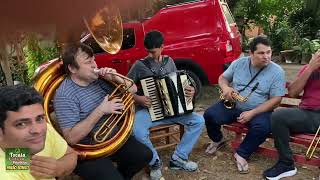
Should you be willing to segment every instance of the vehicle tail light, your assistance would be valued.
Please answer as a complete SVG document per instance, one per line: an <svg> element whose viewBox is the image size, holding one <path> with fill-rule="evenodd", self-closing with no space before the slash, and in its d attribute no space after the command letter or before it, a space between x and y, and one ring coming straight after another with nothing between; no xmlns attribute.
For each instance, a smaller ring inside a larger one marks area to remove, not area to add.
<svg viewBox="0 0 320 180"><path fill-rule="evenodd" d="M225 57L229 57L233 56L233 49L232 45L228 39L226 42L221 42L220 47L222 53Z"/></svg>

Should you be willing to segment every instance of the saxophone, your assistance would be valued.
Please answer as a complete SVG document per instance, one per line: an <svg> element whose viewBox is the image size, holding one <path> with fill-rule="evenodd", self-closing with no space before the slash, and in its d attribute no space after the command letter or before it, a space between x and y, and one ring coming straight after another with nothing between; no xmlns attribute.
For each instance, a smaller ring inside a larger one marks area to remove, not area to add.
<svg viewBox="0 0 320 180"><path fill-rule="evenodd" d="M231 95L234 100L235 101L232 101L225 99L224 95L223 97L223 93L221 89L222 88L219 88L220 98L221 101L223 101L224 105L227 109L231 109L235 108L236 102L236 101L241 102L246 102L251 95L257 88L259 84L260 83L256 83L254 87L252 89L250 93L245 97L241 96L240 93L236 92L232 92Z"/></svg>
<svg viewBox="0 0 320 180"><path fill-rule="evenodd" d="M222 100L224 104L224 105L227 109L231 109L235 108L236 103L235 101L231 101L224 98L226 97L224 97L221 89L219 89L220 96L220 100ZM236 92L232 92L231 95L233 98L234 99L237 101L242 102L246 102L248 98L249 97L244 97L240 95L240 94Z"/></svg>

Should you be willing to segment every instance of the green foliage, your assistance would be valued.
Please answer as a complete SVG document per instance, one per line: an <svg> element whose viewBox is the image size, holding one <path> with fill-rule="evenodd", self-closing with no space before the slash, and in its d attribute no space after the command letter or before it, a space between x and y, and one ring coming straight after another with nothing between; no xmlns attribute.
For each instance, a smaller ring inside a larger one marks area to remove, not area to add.
<svg viewBox="0 0 320 180"><path fill-rule="evenodd" d="M32 78L37 67L47 61L55 58L59 56L59 52L57 46L41 47L40 43L38 39L35 35L29 35L27 38L26 45L23 50L26 57L27 64L28 68L28 76L30 79Z"/></svg>
<svg viewBox="0 0 320 180"><path fill-rule="evenodd" d="M6 84L5 76L1 66L0 67L0 87L3 86L7 85Z"/></svg>
<svg viewBox="0 0 320 180"><path fill-rule="evenodd" d="M19 81L28 84L30 81L27 74L28 70L27 65L23 63L21 63L21 60L17 59L19 58L15 56L11 56L10 58L9 56L10 70L11 68L12 77L14 81Z"/></svg>
<svg viewBox="0 0 320 180"><path fill-rule="evenodd" d="M306 6L306 8L301 10L290 16L289 21L290 25L293 29L299 36L300 37L307 37L311 39L312 39L316 38L318 30L320 30L320 17L316 15L318 14L311 9L307 7L309 7L310 6Z"/></svg>
<svg viewBox="0 0 320 180"><path fill-rule="evenodd" d="M285 47L286 49L294 44L294 40L296 35L294 31L292 31L288 23L287 24L289 16L300 10L304 7L304 0L290 0L292 1L282 0L239 0L236 5L235 9L234 14L236 18L241 20L244 28L245 29L250 29L252 25L256 25L262 27L266 35L270 38L273 43L273 47L276 52L278 52ZM244 37L244 30L240 31ZM283 41L286 44L282 44Z"/></svg>
<svg viewBox="0 0 320 180"><path fill-rule="evenodd" d="M266 32L273 44L273 48L275 52L278 52L282 50L292 49L292 47L293 47L299 43L299 37L295 31L291 28L286 20L281 20L283 21L278 21L274 26L273 28L270 28L269 32Z"/></svg>
<svg viewBox="0 0 320 180"><path fill-rule="evenodd" d="M315 39L311 40L307 38L302 38L298 45L297 45L292 48L294 51L295 58L303 63L309 63L307 62L311 59L311 55L315 53L319 48L320 50L320 39Z"/></svg>
<svg viewBox="0 0 320 180"><path fill-rule="evenodd" d="M301 50L302 54L311 54L315 53L319 48L320 50L320 39L308 40L310 39L304 38L303 38L301 42Z"/></svg>

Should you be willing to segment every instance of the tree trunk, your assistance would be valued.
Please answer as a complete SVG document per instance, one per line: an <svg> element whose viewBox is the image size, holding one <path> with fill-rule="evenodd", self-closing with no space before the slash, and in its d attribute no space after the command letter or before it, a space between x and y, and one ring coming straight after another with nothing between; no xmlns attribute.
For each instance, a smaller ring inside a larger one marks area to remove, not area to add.
<svg viewBox="0 0 320 180"><path fill-rule="evenodd" d="M3 72L5 76L6 84L9 85L13 85L12 73L11 75L11 73L9 60L6 47L4 41L0 40L0 62Z"/></svg>

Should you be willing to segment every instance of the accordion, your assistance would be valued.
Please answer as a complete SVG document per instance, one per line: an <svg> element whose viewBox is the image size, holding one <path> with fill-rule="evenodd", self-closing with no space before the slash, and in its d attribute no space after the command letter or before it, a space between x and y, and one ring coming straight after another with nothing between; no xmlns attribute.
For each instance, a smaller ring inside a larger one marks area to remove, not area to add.
<svg viewBox="0 0 320 180"><path fill-rule="evenodd" d="M152 121L156 121L168 117L176 116L192 112L193 110L193 104L192 97L186 97L185 94L185 90L184 90L186 86L190 85L190 81L185 71L177 71L179 72L174 72L164 76L160 77L150 77L140 80L142 89L145 96L149 96L151 100L151 105L148 109L151 116Z"/></svg>

